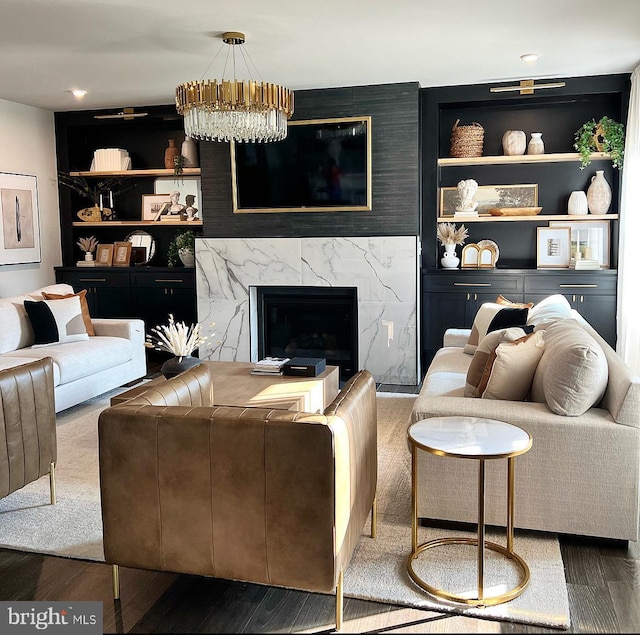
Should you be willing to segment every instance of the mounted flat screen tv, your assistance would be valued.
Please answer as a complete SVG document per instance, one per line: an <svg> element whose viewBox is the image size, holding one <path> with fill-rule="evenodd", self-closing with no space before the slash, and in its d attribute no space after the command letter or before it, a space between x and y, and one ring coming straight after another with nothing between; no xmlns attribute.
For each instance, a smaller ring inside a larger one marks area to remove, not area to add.
<svg viewBox="0 0 640 635"><path fill-rule="evenodd" d="M249 143L231 144L233 211L239 213L364 211L371 211L371 117L348 117L335 119L318 119L289 122L287 137L282 141L259 144Z"/></svg>

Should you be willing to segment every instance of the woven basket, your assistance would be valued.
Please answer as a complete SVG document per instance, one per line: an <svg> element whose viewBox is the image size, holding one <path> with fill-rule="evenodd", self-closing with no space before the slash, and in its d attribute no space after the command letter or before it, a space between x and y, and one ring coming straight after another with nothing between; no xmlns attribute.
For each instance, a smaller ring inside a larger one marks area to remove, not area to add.
<svg viewBox="0 0 640 635"><path fill-rule="evenodd" d="M479 123L474 122L470 125L459 125L459 118L452 128L450 144L450 153L451 157L459 158L478 157L482 156L484 136L484 129Z"/></svg>

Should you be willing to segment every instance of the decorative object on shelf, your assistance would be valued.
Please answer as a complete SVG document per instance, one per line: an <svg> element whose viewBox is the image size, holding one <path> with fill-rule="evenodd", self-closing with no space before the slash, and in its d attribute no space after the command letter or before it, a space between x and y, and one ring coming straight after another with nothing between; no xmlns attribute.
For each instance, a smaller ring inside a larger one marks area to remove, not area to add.
<svg viewBox="0 0 640 635"><path fill-rule="evenodd" d="M171 206L170 193L164 194L142 195L142 221L153 221L158 220L163 211L167 209L170 204Z"/></svg>
<svg viewBox="0 0 640 635"><path fill-rule="evenodd" d="M564 227L537 227L537 268L568 268L570 264L570 237L571 229Z"/></svg>
<svg viewBox="0 0 640 635"><path fill-rule="evenodd" d="M244 48L245 34L240 32L226 32L222 34L224 44L229 45L233 60L234 76L232 80L202 80L183 83L176 87L176 109L184 118L186 136L206 140L250 142L266 142L283 140L287 134L287 122L293 114L293 93L288 89L278 85L251 80L235 80L235 47L239 46L250 77L252 73L246 61L249 57Z"/></svg>
<svg viewBox="0 0 640 635"><path fill-rule="evenodd" d="M152 327L150 332L146 337L145 346L154 350L172 353L174 357L166 361L161 367L161 371L166 378L172 377L199 364L203 361L192 356L193 352L207 341L210 337L202 335L200 324L196 323L188 326L183 322L175 322L173 314L169 314L168 324Z"/></svg>
<svg viewBox="0 0 640 635"><path fill-rule="evenodd" d="M131 170L131 159L127 150L115 148L103 148L94 151L94 155L90 167L90 171L101 172L116 172Z"/></svg>
<svg viewBox="0 0 640 635"><path fill-rule="evenodd" d="M470 243L463 248L462 255L462 268L465 269L473 268L478 269L484 269L495 268L499 255L499 250L497 245L494 241L488 240L483 240L477 243Z"/></svg>
<svg viewBox="0 0 640 635"><path fill-rule="evenodd" d="M134 188L137 184L127 177L111 177L98 180L92 179L91 184L82 176L74 176L58 170L58 182L76 193L92 202L94 206L80 210L77 215L81 220L94 222L103 220L103 214L113 220L113 195L121 194ZM109 195L110 208L104 208L104 198ZM93 209L97 209L98 218Z"/></svg>
<svg viewBox="0 0 640 635"><path fill-rule="evenodd" d="M130 264L132 244L128 241L119 241L114 243L114 248L112 266L128 267Z"/></svg>
<svg viewBox="0 0 640 635"><path fill-rule="evenodd" d="M577 221L573 222L561 221L549 221L549 227L565 227L570 229L570 249L572 258L578 260L596 260L599 268L609 269L610 265L610 221L604 220L602 221ZM580 266L574 267L580 269L589 267L583 262Z"/></svg>
<svg viewBox="0 0 640 635"><path fill-rule="evenodd" d="M474 197L474 202L478 203L476 210L479 214L488 214L490 208L537 207L538 193L538 184L518 184L516 185L479 185ZM453 217L459 204L459 193L457 187L440 187L440 197L439 214L440 218Z"/></svg>
<svg viewBox="0 0 640 635"><path fill-rule="evenodd" d="M91 236L89 237L80 237L76 244L83 250L84 254L84 261L94 261L94 256L93 252L97 249L98 242L95 236Z"/></svg>
<svg viewBox="0 0 640 635"><path fill-rule="evenodd" d="M459 125L459 119L457 119L451 131L450 146L450 156L457 158L482 157L484 137L484 129L482 125L476 122L469 125Z"/></svg>
<svg viewBox="0 0 640 635"><path fill-rule="evenodd" d="M437 229L437 237L441 244L445 247L445 251L444 255L441 259L442 268L448 268L457 269L460 259L456 256L455 245L463 245L468 235L468 229L463 225L457 228L455 224L449 223L439 223Z"/></svg>
<svg viewBox="0 0 640 635"><path fill-rule="evenodd" d="M487 210L490 215L495 216L527 216L538 215L542 211L543 207L492 207Z"/></svg>
<svg viewBox="0 0 640 635"><path fill-rule="evenodd" d="M183 167L190 168L195 168L199 167L197 142L192 137L186 136L181 147L181 155L183 159L182 163Z"/></svg>
<svg viewBox="0 0 640 635"><path fill-rule="evenodd" d="M198 220L198 209L194 205L195 201L195 197L192 193L185 196L185 204L186 206L184 210L187 216L187 221Z"/></svg>
<svg viewBox="0 0 640 635"><path fill-rule="evenodd" d="M85 222L102 222L102 215L99 207L95 207L83 208L77 212L77 217L81 220Z"/></svg>
<svg viewBox="0 0 640 635"><path fill-rule="evenodd" d="M619 123L608 117L604 116L597 122L593 119L582 125L575 133L574 149L581 154L581 170L590 164L592 152L607 152L610 156L614 167L621 169L624 161L625 133L623 124Z"/></svg>
<svg viewBox="0 0 640 635"><path fill-rule="evenodd" d="M195 255L195 233L191 230L186 230L186 231L178 233L170 243L167 257L169 266L176 266L180 260L186 266L194 266L194 262L191 261L192 264L188 265L184 262L183 257L189 261L190 260L184 251L190 251L193 256ZM181 255L181 250L184 253Z"/></svg>
<svg viewBox="0 0 640 635"><path fill-rule="evenodd" d="M567 213L570 215L586 215L588 212L588 205L587 196L585 192L581 190L571 192L568 200Z"/></svg>
<svg viewBox="0 0 640 635"><path fill-rule="evenodd" d="M113 244L104 244L102 243L97 246L96 258L96 262L98 266L112 266L114 246Z"/></svg>
<svg viewBox="0 0 640 635"><path fill-rule="evenodd" d="M493 261L494 267L499 258L499 248L496 242L492 240L487 239L483 239L477 243L479 249L483 250L487 248L487 247L493 250L495 254ZM482 264L482 257L479 262Z"/></svg>
<svg viewBox="0 0 640 635"><path fill-rule="evenodd" d="M532 132L530 140L527 147L527 154L532 155L537 155L544 154L544 143L542 139L542 132Z"/></svg>
<svg viewBox="0 0 640 635"><path fill-rule="evenodd" d="M503 134L502 141L503 152L505 156L509 156L524 155L527 145L525 132L521 130L508 130Z"/></svg>
<svg viewBox="0 0 640 635"><path fill-rule="evenodd" d="M155 255L156 245L155 241L152 235L143 230L135 230L124 238L132 244L132 256L135 249L139 249L144 251L144 257L138 260L132 257L134 264L139 265L144 265L149 263Z"/></svg>
<svg viewBox="0 0 640 635"><path fill-rule="evenodd" d="M473 179L460 180L457 185L458 197L458 204L456 205L455 212L456 215L461 214L477 216L476 208L478 207L478 203L473 201L473 199L478 189L478 183Z"/></svg>
<svg viewBox="0 0 640 635"><path fill-rule="evenodd" d="M596 170L596 174L591 177L591 182L587 190L587 200L589 212L596 215L607 213L611 204L612 198L612 193L611 188L605 178L603 170Z"/></svg>
<svg viewBox="0 0 640 635"><path fill-rule="evenodd" d="M180 156L180 151L176 145L175 139L168 139L168 146L165 150L164 155L164 165L166 169L175 169L176 165L175 161L176 157Z"/></svg>

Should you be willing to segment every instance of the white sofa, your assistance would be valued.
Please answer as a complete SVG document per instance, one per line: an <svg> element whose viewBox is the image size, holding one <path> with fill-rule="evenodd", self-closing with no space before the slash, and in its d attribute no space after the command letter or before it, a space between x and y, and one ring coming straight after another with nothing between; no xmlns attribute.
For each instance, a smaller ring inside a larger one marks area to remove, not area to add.
<svg viewBox="0 0 640 635"><path fill-rule="evenodd" d="M581 316L574 312L572 318L601 345L608 364L608 382L602 399L578 417L556 414L546 403L465 397L465 381L472 356L462 351L470 331L458 329L447 331L443 348L438 351L429 367L411 416L411 422L432 417L455 415L487 418L509 422L529 432L534 440L531 450L515 460L515 527L594 537L634 541L638 539L640 468L640 380L614 351ZM423 519L469 523L477 523L477 462L436 456L419 451L417 470L419 484L418 516ZM501 526L506 525L506 460L486 460L486 524ZM543 367L541 358L536 374Z"/></svg>
<svg viewBox="0 0 640 635"><path fill-rule="evenodd" d="M58 412L129 382L142 378L146 373L145 337L144 322L138 319L91 319L96 335L84 340L33 348L34 334L24 306L24 300L43 300L42 292L64 295L75 292L69 284L55 284L21 295L0 299L0 369L5 369L46 357L52 357L54 369L55 410Z"/></svg>

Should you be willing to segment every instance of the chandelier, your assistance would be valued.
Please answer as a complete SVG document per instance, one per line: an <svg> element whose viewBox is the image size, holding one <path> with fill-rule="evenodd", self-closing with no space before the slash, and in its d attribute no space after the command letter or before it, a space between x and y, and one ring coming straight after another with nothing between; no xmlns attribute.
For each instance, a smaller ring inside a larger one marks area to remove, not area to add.
<svg viewBox="0 0 640 635"><path fill-rule="evenodd" d="M201 80L182 83L176 87L176 106L178 113L184 116L185 133L189 137L204 140L247 142L266 142L283 140L287 134L287 120L293 115L293 92L282 86L252 80L235 80L235 47L239 46L245 64L250 73L247 57L254 64L244 48L245 34L238 32L227 32L222 34L223 43L228 45L232 54L234 75L232 80Z"/></svg>

